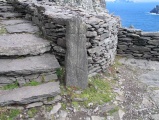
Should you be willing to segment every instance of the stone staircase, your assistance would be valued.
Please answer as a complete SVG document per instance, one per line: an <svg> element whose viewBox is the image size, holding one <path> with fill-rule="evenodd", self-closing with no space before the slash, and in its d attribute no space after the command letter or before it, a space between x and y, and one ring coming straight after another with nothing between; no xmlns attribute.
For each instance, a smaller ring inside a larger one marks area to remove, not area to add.
<svg viewBox="0 0 159 120"><path fill-rule="evenodd" d="M1 87L9 84L13 84L17 82L20 88L15 89L7 91L3 90L0 90L0 106L16 104L27 104L41 101L46 98L55 96L60 93L59 82L52 82L57 79L56 71L60 66L57 60L53 54L51 54L51 45L50 41L44 39L38 36L40 32L38 27L32 24L31 22L24 19L22 14L14 12L14 8L10 5L3 1L0 1L0 85ZM28 83L32 81L36 81L43 84L37 86L33 86L23 87Z"/></svg>

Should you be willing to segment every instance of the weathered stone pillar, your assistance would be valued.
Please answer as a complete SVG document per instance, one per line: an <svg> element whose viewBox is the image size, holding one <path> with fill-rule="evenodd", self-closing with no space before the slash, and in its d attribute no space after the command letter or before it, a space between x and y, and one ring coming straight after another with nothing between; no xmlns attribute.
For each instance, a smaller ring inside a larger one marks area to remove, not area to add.
<svg viewBox="0 0 159 120"><path fill-rule="evenodd" d="M87 59L86 42L86 27L85 23L82 22L81 18L77 17L73 17L72 19L67 22L66 33L66 45L67 51L65 59L65 64L66 74L65 78L67 87L68 86L73 86L78 87L83 89L87 87L88 83L88 74Z"/></svg>

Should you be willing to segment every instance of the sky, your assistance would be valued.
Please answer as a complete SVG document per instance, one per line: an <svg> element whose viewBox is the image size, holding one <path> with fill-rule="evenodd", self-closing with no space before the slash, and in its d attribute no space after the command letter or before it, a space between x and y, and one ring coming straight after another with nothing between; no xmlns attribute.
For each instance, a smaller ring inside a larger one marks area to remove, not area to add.
<svg viewBox="0 0 159 120"><path fill-rule="evenodd" d="M159 2L159 0L132 0L135 2ZM108 1L116 1L114 0L105 0Z"/></svg>

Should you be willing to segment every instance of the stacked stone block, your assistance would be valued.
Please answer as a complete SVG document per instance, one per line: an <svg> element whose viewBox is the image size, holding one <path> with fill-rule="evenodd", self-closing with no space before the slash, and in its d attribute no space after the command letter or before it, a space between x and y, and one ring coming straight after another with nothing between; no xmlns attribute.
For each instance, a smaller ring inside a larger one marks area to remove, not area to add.
<svg viewBox="0 0 159 120"><path fill-rule="evenodd" d="M131 57L141 59L145 59L159 61L159 32L144 32L140 30L136 29L122 28L119 29L118 40L119 38L118 44L118 48L117 50L119 55L127 57Z"/></svg>

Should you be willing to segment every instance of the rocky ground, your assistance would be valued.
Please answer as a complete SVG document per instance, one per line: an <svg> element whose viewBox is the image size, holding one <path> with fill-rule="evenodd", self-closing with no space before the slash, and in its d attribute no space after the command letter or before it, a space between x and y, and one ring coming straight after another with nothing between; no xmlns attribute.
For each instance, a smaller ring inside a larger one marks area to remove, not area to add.
<svg viewBox="0 0 159 120"><path fill-rule="evenodd" d="M94 102L90 102L85 107L84 102L88 99L76 98L72 95L78 94L82 94L82 91L73 88L69 88L65 89L61 86L61 95L47 101L42 107L40 103L32 104L28 108L24 107L16 107L21 110L21 111L16 120L25 120L23 119L30 120L158 120L159 114L159 81L158 83L159 77L159 62L122 58L118 58L113 66L109 68L109 70L107 73L100 75L103 81L103 79L109 82L113 91L112 90L113 98L107 102L100 104L94 104ZM90 87L91 83L89 86Z"/></svg>

